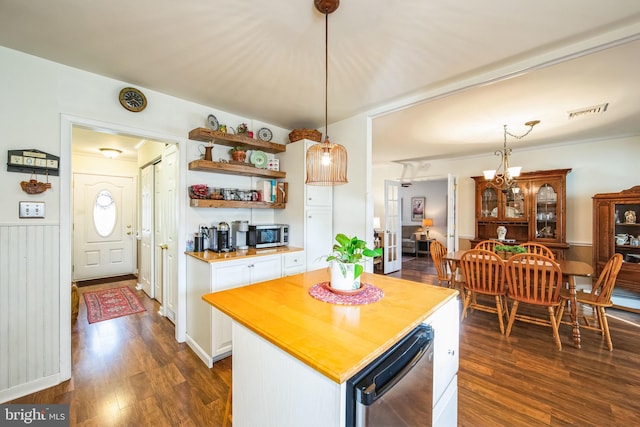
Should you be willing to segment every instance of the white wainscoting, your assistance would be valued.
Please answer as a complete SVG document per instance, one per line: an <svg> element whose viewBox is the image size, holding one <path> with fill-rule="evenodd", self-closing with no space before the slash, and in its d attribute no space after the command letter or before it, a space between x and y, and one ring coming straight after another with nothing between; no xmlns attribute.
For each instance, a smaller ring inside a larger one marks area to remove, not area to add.
<svg viewBox="0 0 640 427"><path fill-rule="evenodd" d="M53 384L60 371L60 304L60 227L56 225L0 225L0 403Z"/></svg>

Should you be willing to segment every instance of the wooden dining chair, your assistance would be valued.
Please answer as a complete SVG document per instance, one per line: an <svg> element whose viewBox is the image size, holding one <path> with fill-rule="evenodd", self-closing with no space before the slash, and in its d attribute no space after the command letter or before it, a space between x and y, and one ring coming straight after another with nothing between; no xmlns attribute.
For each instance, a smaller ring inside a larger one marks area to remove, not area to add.
<svg viewBox="0 0 640 427"><path fill-rule="evenodd" d="M581 304L589 305L593 308L598 324L597 326L592 326L586 316L583 316L584 324L579 325L582 328L599 331L605 338L609 351L613 350L612 342L606 316L605 308L613 305L611 298L617 276L622 266L623 258L622 254L614 254L605 265L595 284L589 293L582 290L577 291L576 297L576 301ZM557 315L558 323L560 323L564 312L564 308L571 297L568 289L562 289L560 294L561 302Z"/></svg>
<svg viewBox="0 0 640 427"><path fill-rule="evenodd" d="M448 287L453 287L454 283L453 277L449 263L443 258L447 253L447 249L443 244L436 240L433 240L430 245L430 253L436 270L440 287L444 284Z"/></svg>
<svg viewBox="0 0 640 427"><path fill-rule="evenodd" d="M500 244L500 242L493 240L483 240L475 245L474 249L481 249L493 252L495 252L494 250L495 246Z"/></svg>
<svg viewBox="0 0 640 427"><path fill-rule="evenodd" d="M542 255L547 257L555 261L555 255L551 249L544 245L537 243L531 242L527 242L522 244L519 246L526 248L527 252Z"/></svg>
<svg viewBox="0 0 640 427"><path fill-rule="evenodd" d="M461 256L460 265L464 279L463 288L465 293L461 321L466 317L469 308L497 314L501 334L505 334L504 327L504 320L505 314L509 312L506 307L506 287L504 282L505 274L504 263L500 257L495 253L487 250L479 249L472 249L467 251ZM483 304L477 302L476 294L481 294L495 297L495 307Z"/></svg>
<svg viewBox="0 0 640 427"><path fill-rule="evenodd" d="M560 306L560 294L562 283L562 272L559 266L551 258L531 253L515 254L506 261L505 273L508 286L507 295L513 302L510 312L506 335L509 336L515 320L551 327L557 348L561 351L562 347L559 335L556 314ZM549 315L549 320L544 319L530 315L518 314L518 306L523 303L529 305L546 307Z"/></svg>

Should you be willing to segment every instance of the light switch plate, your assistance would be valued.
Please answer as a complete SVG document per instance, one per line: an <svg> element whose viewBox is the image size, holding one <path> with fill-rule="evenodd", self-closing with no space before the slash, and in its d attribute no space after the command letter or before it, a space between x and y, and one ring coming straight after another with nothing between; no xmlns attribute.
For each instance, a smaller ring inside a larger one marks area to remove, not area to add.
<svg viewBox="0 0 640 427"><path fill-rule="evenodd" d="M35 202L19 201L19 218L45 218L45 202Z"/></svg>

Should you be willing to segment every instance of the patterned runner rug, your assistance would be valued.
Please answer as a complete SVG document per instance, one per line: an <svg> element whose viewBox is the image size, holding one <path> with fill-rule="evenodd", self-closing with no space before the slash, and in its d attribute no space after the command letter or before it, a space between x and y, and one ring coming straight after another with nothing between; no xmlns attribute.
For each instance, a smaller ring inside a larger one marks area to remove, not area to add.
<svg viewBox="0 0 640 427"><path fill-rule="evenodd" d="M87 309L88 322L93 323L141 312L146 310L134 292L128 287L124 287L87 292L83 293Z"/></svg>

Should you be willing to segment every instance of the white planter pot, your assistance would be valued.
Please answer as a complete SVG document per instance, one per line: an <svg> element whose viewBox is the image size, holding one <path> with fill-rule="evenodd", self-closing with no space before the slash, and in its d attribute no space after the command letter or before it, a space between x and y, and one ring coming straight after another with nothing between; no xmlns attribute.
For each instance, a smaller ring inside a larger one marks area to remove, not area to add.
<svg viewBox="0 0 640 427"><path fill-rule="evenodd" d="M350 291L359 289L361 287L360 276L354 279L355 268L355 264L341 264L332 260L330 264L331 278L331 288L342 291ZM341 266L345 267L345 275L342 271Z"/></svg>

